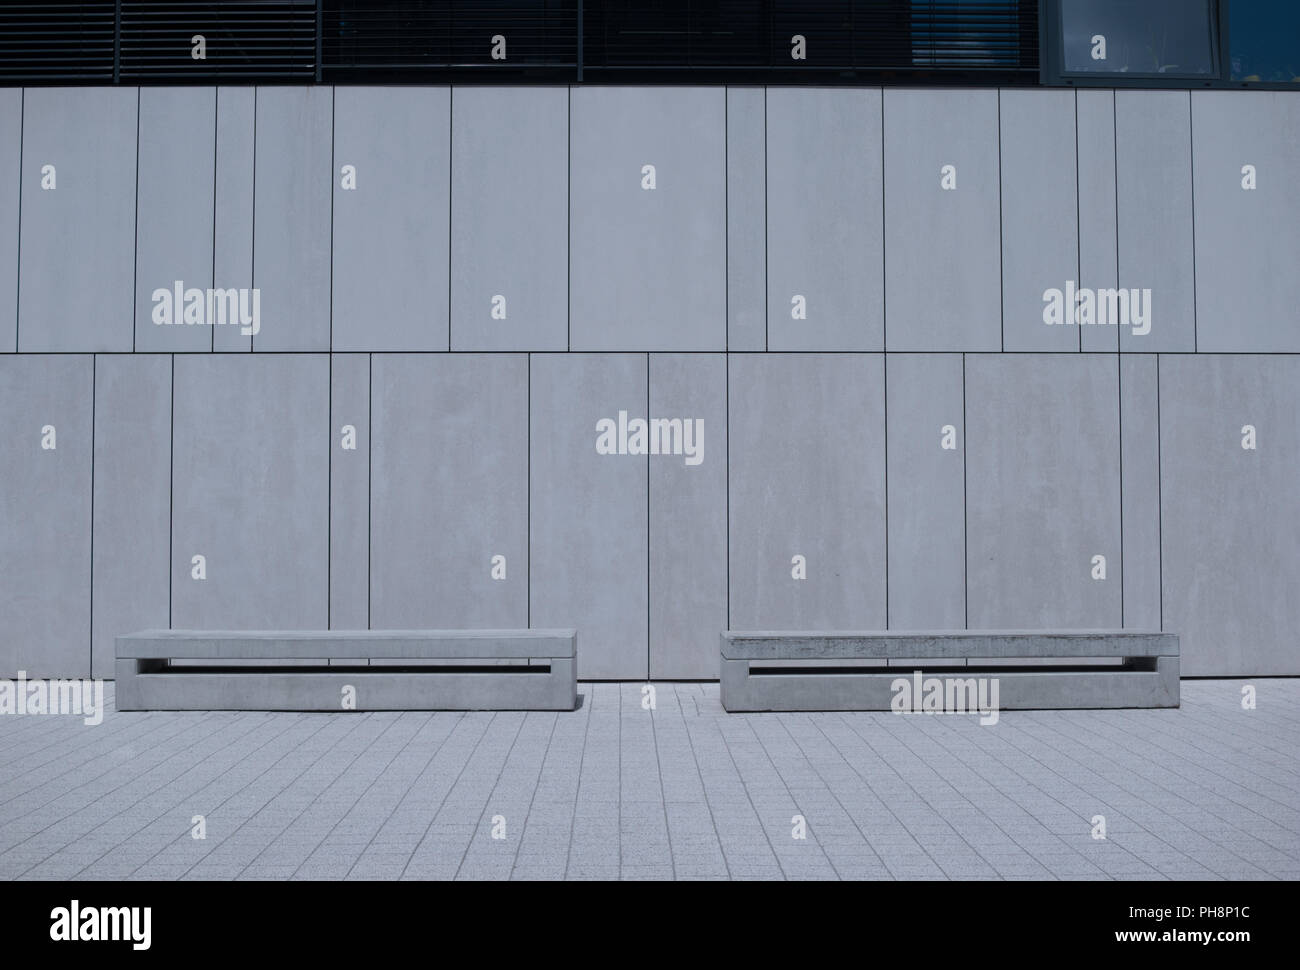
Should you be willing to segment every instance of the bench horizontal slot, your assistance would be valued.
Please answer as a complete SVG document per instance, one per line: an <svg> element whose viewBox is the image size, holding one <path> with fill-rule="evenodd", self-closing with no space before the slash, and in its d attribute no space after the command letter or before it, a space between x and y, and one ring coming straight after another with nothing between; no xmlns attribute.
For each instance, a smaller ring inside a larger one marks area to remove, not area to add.
<svg viewBox="0 0 1300 970"><path fill-rule="evenodd" d="M388 674L418 674L422 676L434 676L440 674L551 674L550 666L532 666L524 663L500 664L438 663L375 667L366 666L344 667L337 664L284 664L275 667L269 660L266 667L242 667L225 664L207 667L192 663L179 666L165 662L161 674L241 674L249 676L268 674L354 674L362 676Z"/></svg>

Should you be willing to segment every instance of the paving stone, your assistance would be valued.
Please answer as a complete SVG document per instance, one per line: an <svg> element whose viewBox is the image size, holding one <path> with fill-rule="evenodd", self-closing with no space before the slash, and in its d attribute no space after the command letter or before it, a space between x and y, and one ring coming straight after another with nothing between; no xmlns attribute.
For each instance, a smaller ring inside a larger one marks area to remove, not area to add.
<svg viewBox="0 0 1300 970"><path fill-rule="evenodd" d="M349 717L258 712L108 713L93 729L58 718L0 717L0 879L492 879L1245 879L1300 878L1300 680L1269 680L1269 704L1242 713L1239 681L1185 681L1180 710L1005 712L995 727L964 718L900 718L885 712L726 715L715 684L661 684L653 717L641 710L639 684L580 685L585 703L573 714L375 712ZM192 816L206 816L207 839L190 838ZM1107 840L1090 837L1096 814L1107 817ZM495 815L506 817L507 838L491 838ZM795 814L805 817L805 839L791 838Z"/></svg>

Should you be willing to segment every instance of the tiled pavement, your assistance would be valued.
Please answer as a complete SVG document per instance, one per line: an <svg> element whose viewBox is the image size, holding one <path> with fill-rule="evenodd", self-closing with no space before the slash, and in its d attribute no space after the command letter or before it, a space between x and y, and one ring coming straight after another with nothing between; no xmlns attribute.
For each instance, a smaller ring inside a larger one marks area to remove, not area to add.
<svg viewBox="0 0 1300 970"><path fill-rule="evenodd" d="M1300 878L1300 679L1257 680L1258 709L1241 709L1241 681L1184 681L1181 711L1004 712L997 725L981 726L975 716L899 716L887 713L727 715L720 709L717 684L658 685L655 711L643 709L641 684L580 685L584 705L576 713L134 713L109 713L98 727L71 716L0 716L0 878L207 879L897 878L1012 879ZM1107 838L1091 837L1095 815L1105 815ZM795 814L806 818L806 839L793 838ZM197 815L205 816L206 839L191 837Z"/></svg>

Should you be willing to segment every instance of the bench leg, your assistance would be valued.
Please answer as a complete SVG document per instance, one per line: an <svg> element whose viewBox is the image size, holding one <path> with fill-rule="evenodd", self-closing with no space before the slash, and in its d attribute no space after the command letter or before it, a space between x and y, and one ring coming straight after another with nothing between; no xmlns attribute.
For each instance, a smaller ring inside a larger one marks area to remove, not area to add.
<svg viewBox="0 0 1300 970"><path fill-rule="evenodd" d="M555 709L572 711L577 709L576 658L553 658L548 661L550 665L550 677L554 683L554 690L557 701Z"/></svg>
<svg viewBox="0 0 1300 970"><path fill-rule="evenodd" d="M719 689L721 706L727 711L747 711L753 709L748 689L749 677L749 661L721 658Z"/></svg>
<svg viewBox="0 0 1300 970"><path fill-rule="evenodd" d="M115 707L117 711L137 711L142 709L142 704L137 675L143 672L144 661L132 658L126 659L118 658L115 662Z"/></svg>

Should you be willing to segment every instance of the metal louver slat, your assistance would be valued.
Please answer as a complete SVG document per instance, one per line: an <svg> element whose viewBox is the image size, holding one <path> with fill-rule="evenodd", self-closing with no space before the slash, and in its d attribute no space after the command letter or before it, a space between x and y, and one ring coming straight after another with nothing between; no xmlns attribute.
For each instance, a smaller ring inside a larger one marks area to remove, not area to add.
<svg viewBox="0 0 1300 970"><path fill-rule="evenodd" d="M231 2L155 2L151 0L123 0L121 7L121 56L120 76L123 81L165 80L171 83L225 79L314 79L316 70L316 0L235 0ZM204 58L195 57L194 36L202 36Z"/></svg>
<svg viewBox="0 0 1300 970"><path fill-rule="evenodd" d="M343 79L363 73L369 76L386 73L416 81L424 71L441 78L529 74L570 78L577 63L577 0L324 0L322 31L323 66L325 77Z"/></svg>
<svg viewBox="0 0 1300 970"><path fill-rule="evenodd" d="M115 36L115 1L71 2L67 0L47 0L33 3L7 3L0 5L0 82L113 81Z"/></svg>

